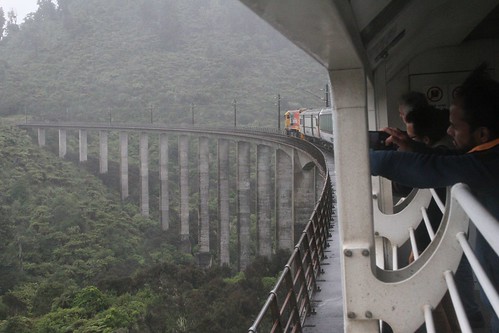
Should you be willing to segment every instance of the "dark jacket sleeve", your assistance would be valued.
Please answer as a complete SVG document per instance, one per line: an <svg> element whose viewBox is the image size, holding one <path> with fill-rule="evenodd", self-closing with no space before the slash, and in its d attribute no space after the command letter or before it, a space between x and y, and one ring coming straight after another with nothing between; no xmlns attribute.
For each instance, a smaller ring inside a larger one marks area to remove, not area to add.
<svg viewBox="0 0 499 333"><path fill-rule="evenodd" d="M379 175L404 185L419 188L432 188L450 186L460 182L465 183L472 187L476 186L481 187L485 184L491 185L497 182L497 167L499 167L496 157L492 163L484 163L480 153L453 155L427 154L390 151L370 151L371 170L371 174L376 176Z"/></svg>

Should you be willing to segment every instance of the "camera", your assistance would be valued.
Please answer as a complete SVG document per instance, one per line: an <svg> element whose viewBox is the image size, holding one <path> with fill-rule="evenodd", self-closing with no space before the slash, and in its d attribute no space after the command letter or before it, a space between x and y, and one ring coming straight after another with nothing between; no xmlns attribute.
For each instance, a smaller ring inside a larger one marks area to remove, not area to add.
<svg viewBox="0 0 499 333"><path fill-rule="evenodd" d="M386 139L390 136L388 133L381 131L369 131L369 148L375 150L395 150L396 148L394 145L390 144L391 145L386 145Z"/></svg>

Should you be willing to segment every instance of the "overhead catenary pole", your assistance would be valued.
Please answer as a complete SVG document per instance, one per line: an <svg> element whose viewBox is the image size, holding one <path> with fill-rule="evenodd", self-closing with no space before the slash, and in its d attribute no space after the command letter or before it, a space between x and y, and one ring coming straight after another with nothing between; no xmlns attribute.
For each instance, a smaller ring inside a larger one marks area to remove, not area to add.
<svg viewBox="0 0 499 333"><path fill-rule="evenodd" d="M233 100L234 116L234 127L237 127L237 103L236 99Z"/></svg>
<svg viewBox="0 0 499 333"><path fill-rule="evenodd" d="M281 97L279 93L277 96L277 112L278 110L277 119L278 129L280 132L281 126L281 115L280 117L281 111Z"/></svg>
<svg viewBox="0 0 499 333"><path fill-rule="evenodd" d="M194 108L194 103L191 103L191 124L194 125L195 123Z"/></svg>
<svg viewBox="0 0 499 333"><path fill-rule="evenodd" d="M325 106L328 107L330 106L329 99L329 86L326 82L325 91Z"/></svg>

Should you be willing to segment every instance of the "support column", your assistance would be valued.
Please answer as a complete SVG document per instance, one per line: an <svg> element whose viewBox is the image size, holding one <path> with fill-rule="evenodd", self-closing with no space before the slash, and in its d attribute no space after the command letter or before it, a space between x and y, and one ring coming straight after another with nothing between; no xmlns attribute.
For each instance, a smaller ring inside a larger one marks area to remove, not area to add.
<svg viewBox="0 0 499 333"><path fill-rule="evenodd" d="M162 230L167 231L169 228L169 198L168 175L168 138L166 134L160 134L160 185L160 209Z"/></svg>
<svg viewBox="0 0 499 333"><path fill-rule="evenodd" d="M179 152L180 174L180 214L181 226L180 230L181 246L182 251L187 253L191 253L191 247L189 229L189 172L188 165L189 143L189 137L185 135L181 135L179 138Z"/></svg>
<svg viewBox="0 0 499 333"><path fill-rule="evenodd" d="M229 141L222 139L218 139L218 191L219 223L219 251L220 265L229 265L230 263L229 247L230 233L229 200Z"/></svg>
<svg viewBox="0 0 499 333"><path fill-rule="evenodd" d="M142 216L149 216L149 196L148 175L149 171L148 166L148 134L144 133L140 133L140 145L139 149L140 157L140 167L141 189L141 194L140 198L141 212Z"/></svg>
<svg viewBox="0 0 499 333"><path fill-rule="evenodd" d="M324 185L325 180L320 173L318 166L314 167L314 173L315 193L315 202L317 202L321 196Z"/></svg>
<svg viewBox="0 0 499 333"><path fill-rule="evenodd" d="M38 128L38 143L40 147L42 147L46 145L46 132L45 128Z"/></svg>
<svg viewBox="0 0 499 333"><path fill-rule="evenodd" d="M370 174L367 141L367 122L366 83L363 69L358 69L330 71L330 78L334 95L333 124L335 136L334 152L336 176L337 215L340 222L339 227L341 242L341 254L348 253L352 256L341 256L341 263L344 276L342 280L344 293L343 302L343 308L345 327L345 332L378 332L380 323L376 320L362 320L366 311L374 311L366 306L366 300L372 297L368 292L364 293L361 289L375 269L374 255L367 256L363 253L374 254L374 238Z"/></svg>
<svg viewBox="0 0 499 333"><path fill-rule="evenodd" d="M205 267L211 266L210 244L209 231L209 208L208 204L209 200L209 143L208 138L204 137L200 137L199 140L199 204L199 252L198 261L200 266Z"/></svg>
<svg viewBox="0 0 499 333"><path fill-rule="evenodd" d="M83 162L87 161L88 153L87 135L87 131L83 129L79 129L79 162Z"/></svg>
<svg viewBox="0 0 499 333"><path fill-rule="evenodd" d="M250 184L250 144L247 142L238 142L237 150L238 156L237 188L238 192L237 200L238 227L239 262L239 270L243 270L250 264Z"/></svg>
<svg viewBox="0 0 499 333"><path fill-rule="evenodd" d="M64 158L67 152L66 134L66 130L64 129L59 129L59 156L60 158Z"/></svg>
<svg viewBox="0 0 499 333"><path fill-rule="evenodd" d="M257 148L257 233L258 255L263 256L270 257L272 253L271 222L271 181L270 177L271 157L271 147L263 145L258 145Z"/></svg>
<svg viewBox="0 0 499 333"><path fill-rule="evenodd" d="M124 200L129 197L128 180L128 132L119 132L120 148L120 173L122 200Z"/></svg>
<svg viewBox="0 0 499 333"><path fill-rule="evenodd" d="M276 235L277 249L285 249L292 250L294 246L294 215L293 190L293 157L279 148L276 152L276 170L275 183L276 195L275 199L276 205Z"/></svg>
<svg viewBox="0 0 499 333"><path fill-rule="evenodd" d="M293 189L294 193L295 215L295 221L294 230L301 233L304 229L310 218L312 212L313 212L316 201L314 199L315 193L314 168L306 169L301 169L295 162L294 183L294 187ZM295 235L295 239L299 239L299 235ZM296 153L295 158L296 160Z"/></svg>
<svg viewBox="0 0 499 333"><path fill-rule="evenodd" d="M108 132L104 131L99 131L99 141L100 157L100 161L99 166L101 175L102 174L104 174L108 172Z"/></svg>

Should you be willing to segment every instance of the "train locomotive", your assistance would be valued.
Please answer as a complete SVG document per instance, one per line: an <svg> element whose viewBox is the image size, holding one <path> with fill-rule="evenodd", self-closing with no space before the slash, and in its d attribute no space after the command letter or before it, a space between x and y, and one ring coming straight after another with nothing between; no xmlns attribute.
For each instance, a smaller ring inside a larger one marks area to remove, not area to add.
<svg viewBox="0 0 499 333"><path fill-rule="evenodd" d="M293 136L301 138L328 149L332 150L333 144L333 133L332 108L325 108L309 109L301 108L303 109L289 110L285 113L285 129L288 136Z"/></svg>

